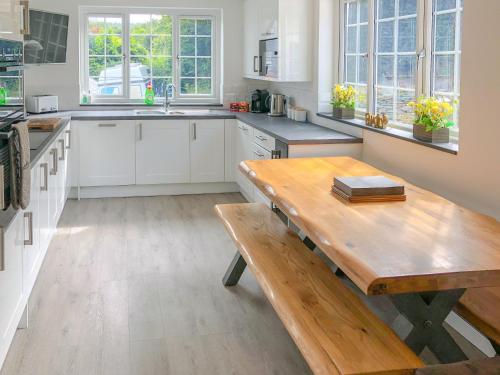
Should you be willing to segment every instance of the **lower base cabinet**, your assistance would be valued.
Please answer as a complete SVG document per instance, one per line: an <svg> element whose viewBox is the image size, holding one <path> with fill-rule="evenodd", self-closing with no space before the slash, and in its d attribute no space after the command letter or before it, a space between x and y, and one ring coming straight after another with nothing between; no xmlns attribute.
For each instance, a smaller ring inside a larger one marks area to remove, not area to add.
<svg viewBox="0 0 500 375"><path fill-rule="evenodd" d="M191 177L190 179L192 183L200 183L221 182L225 181L225 135L224 120L197 120L191 122L191 142L190 146L191 164L190 169Z"/></svg>

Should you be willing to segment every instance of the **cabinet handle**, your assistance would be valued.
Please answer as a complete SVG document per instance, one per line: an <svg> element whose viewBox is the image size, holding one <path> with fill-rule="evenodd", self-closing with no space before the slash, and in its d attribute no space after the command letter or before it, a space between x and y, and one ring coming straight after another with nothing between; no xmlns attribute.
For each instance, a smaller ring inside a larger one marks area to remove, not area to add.
<svg viewBox="0 0 500 375"><path fill-rule="evenodd" d="M68 136L68 140L66 148L69 149L71 149L71 130L66 130L65 132Z"/></svg>
<svg viewBox="0 0 500 375"><path fill-rule="evenodd" d="M253 152L257 157L261 158L266 156L265 155L255 151Z"/></svg>
<svg viewBox="0 0 500 375"><path fill-rule="evenodd" d="M257 67L258 62L259 60L259 56L254 56L254 63L253 61L254 68L254 72L256 73L260 72L260 67Z"/></svg>
<svg viewBox="0 0 500 375"><path fill-rule="evenodd" d="M58 152L57 148L55 148L50 151L53 159L53 167L51 171L50 170L50 175L57 175L58 171Z"/></svg>
<svg viewBox="0 0 500 375"><path fill-rule="evenodd" d="M29 233L28 240L24 240L24 245L31 246L33 245L33 213L31 212L25 212L23 217L28 219L29 231Z"/></svg>
<svg viewBox="0 0 500 375"><path fill-rule="evenodd" d="M197 140L197 125L195 121L193 124L193 136L194 140Z"/></svg>
<svg viewBox="0 0 500 375"><path fill-rule="evenodd" d="M64 161L66 159L65 150L66 149L65 145L65 141L66 140L62 139L58 141L61 145L61 155L58 160Z"/></svg>
<svg viewBox="0 0 500 375"><path fill-rule="evenodd" d="M261 141L265 141L268 139L262 136L258 135L255 137Z"/></svg>
<svg viewBox="0 0 500 375"><path fill-rule="evenodd" d="M101 123L97 125L99 126L97 127L104 127L108 128L111 127L115 127L118 125L111 123Z"/></svg>
<svg viewBox="0 0 500 375"><path fill-rule="evenodd" d="M49 171L48 173L49 166L48 168L48 163L42 163L40 166L41 168L44 172L44 185L40 187L41 191L48 191L48 177Z"/></svg>
<svg viewBox="0 0 500 375"><path fill-rule="evenodd" d="M139 141L142 141L143 139L143 125L141 122L139 125Z"/></svg>

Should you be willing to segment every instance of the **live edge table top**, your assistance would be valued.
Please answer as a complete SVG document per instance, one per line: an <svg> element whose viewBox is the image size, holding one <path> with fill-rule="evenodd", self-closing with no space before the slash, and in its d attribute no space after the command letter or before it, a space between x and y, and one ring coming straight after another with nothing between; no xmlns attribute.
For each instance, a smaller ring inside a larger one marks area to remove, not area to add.
<svg viewBox="0 0 500 375"><path fill-rule="evenodd" d="M470 211L426 190L417 187L364 163L348 157L289 159L248 161L241 163L240 170L269 198L367 295L410 293L491 286L500 286L500 223L493 218ZM406 191L407 202L360 203L350 203L330 192L334 176L364 176L383 175L403 183Z"/></svg>

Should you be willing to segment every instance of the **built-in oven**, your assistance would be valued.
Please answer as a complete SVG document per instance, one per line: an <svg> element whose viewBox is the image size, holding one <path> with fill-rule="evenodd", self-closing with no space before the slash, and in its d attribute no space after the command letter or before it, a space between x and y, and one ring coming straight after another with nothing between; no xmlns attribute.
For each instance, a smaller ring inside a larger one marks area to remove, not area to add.
<svg viewBox="0 0 500 375"><path fill-rule="evenodd" d="M10 175L11 167L9 147L9 140L12 135L12 125L20 121L24 120L26 115L24 103L24 73L23 42L14 40L4 39L0 39L0 209L5 209L9 207L10 203Z"/></svg>
<svg viewBox="0 0 500 375"><path fill-rule="evenodd" d="M271 78L279 78L279 49L278 38L262 40L259 43L260 67L260 76Z"/></svg>

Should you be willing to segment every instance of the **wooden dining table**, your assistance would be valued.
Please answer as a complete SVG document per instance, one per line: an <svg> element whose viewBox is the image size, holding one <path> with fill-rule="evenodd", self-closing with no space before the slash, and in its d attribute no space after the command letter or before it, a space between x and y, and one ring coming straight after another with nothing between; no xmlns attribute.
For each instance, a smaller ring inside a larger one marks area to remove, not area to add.
<svg viewBox="0 0 500 375"><path fill-rule="evenodd" d="M286 159L245 161L240 164L240 169L253 183L264 194L306 235L305 241L315 244L365 295L389 295L397 309L412 323L413 328L404 341L419 355L426 346L444 363L456 362L467 358L443 326L445 320L467 288L500 286L500 223L495 219L469 210L433 193L350 157L327 158ZM334 176L384 176L404 184L407 200L403 202L350 203L332 192Z"/></svg>

